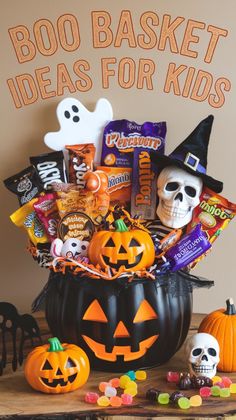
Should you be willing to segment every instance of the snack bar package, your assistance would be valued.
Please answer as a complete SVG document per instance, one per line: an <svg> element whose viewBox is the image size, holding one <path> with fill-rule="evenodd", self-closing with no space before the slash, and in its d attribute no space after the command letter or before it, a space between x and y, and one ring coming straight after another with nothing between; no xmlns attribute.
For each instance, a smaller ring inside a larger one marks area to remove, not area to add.
<svg viewBox="0 0 236 420"><path fill-rule="evenodd" d="M41 222L38 218L35 211L33 205L37 202L37 198L27 203L21 207L9 217L16 226L25 228L28 234L30 240L35 246L39 243L45 243L49 241L44 228Z"/></svg>
<svg viewBox="0 0 236 420"><path fill-rule="evenodd" d="M5 187L18 196L19 203L21 206L25 204L35 197L39 195L43 190L40 180L34 167L30 166L18 173L4 180Z"/></svg>
<svg viewBox="0 0 236 420"><path fill-rule="evenodd" d="M56 201L56 193L48 193L44 195L40 197L39 197L33 206L36 213L39 219L42 223L45 229L50 240L51 241L53 241L57 236L57 227L59 219L59 216Z"/></svg>
<svg viewBox="0 0 236 420"><path fill-rule="evenodd" d="M95 146L92 144L77 144L79 145L65 146L69 153L69 182L76 184L80 188L84 188L85 186L84 174L89 171L93 171L93 167L95 152Z"/></svg>
<svg viewBox="0 0 236 420"><path fill-rule="evenodd" d="M152 168L152 164L150 154L148 149L140 148L134 149L133 162L133 176L132 183L131 206L131 216L133 217L138 216L142 219L148 220L152 220L155 218L156 210L156 183L157 175Z"/></svg>
<svg viewBox="0 0 236 420"><path fill-rule="evenodd" d="M100 166L96 168L103 171L107 174L108 178L108 191L110 195L110 200L112 206L118 204L126 206L130 206L131 198L132 168L128 168Z"/></svg>
<svg viewBox="0 0 236 420"><path fill-rule="evenodd" d="M157 151L164 154L165 139L166 135L166 122L146 122L142 125L124 119L122 120L117 120L109 122L107 126L105 127L103 137L102 156L102 160L101 164L107 166L128 167L133 168L133 153L135 149L144 148L150 151Z"/></svg>
<svg viewBox="0 0 236 420"><path fill-rule="evenodd" d="M30 157L30 163L35 167L40 179L44 189L49 191L53 182L67 182L65 163L64 159L64 155L62 151L55 151L53 152L47 153L36 156Z"/></svg>
<svg viewBox="0 0 236 420"><path fill-rule="evenodd" d="M203 231L205 231L210 242L213 243L229 223L234 217L236 213L236 204L230 202L225 198L209 189L210 188L205 187L202 192L199 205L194 209L192 219L187 228L189 232L196 224L200 223Z"/></svg>

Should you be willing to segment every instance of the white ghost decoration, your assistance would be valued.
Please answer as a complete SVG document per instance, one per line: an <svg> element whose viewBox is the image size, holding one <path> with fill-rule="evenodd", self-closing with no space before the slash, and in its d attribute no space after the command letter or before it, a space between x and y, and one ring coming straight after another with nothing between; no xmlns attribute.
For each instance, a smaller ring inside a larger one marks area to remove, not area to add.
<svg viewBox="0 0 236 420"><path fill-rule="evenodd" d="M100 164L102 147L102 140L104 127L113 119L113 113L112 106L108 100L104 98L99 99L93 112L88 111L86 107L81 102L74 98L65 98L58 104L56 112L60 127L60 131L47 133L44 137L45 144L50 148L58 151L64 149L66 145L93 143L96 147L95 162Z"/></svg>
<svg viewBox="0 0 236 420"><path fill-rule="evenodd" d="M163 169L157 179L157 192L159 199L159 203L156 212L163 225L173 228L180 228L186 225L191 221L193 209L199 204L200 200L199 198L202 191L203 182L201 178L193 175L184 170L174 166L168 166Z"/></svg>
<svg viewBox="0 0 236 420"><path fill-rule="evenodd" d="M218 342L215 337L210 334L206 333L196 333L186 341L185 350L186 357L188 361L189 370L192 375L199 376L205 376L211 378L216 375L217 366L220 360L219 353L220 351Z"/></svg>

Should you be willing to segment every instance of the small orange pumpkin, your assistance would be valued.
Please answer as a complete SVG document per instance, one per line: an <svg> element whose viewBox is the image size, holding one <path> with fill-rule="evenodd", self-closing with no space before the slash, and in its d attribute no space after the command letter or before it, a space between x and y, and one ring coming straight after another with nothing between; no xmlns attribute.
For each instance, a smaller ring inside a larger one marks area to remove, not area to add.
<svg viewBox="0 0 236 420"><path fill-rule="evenodd" d="M27 357L25 364L24 371L25 376L29 384L36 390L46 393L64 393L73 391L85 384L88 378L90 370L89 360L85 352L78 346L71 344L61 344L57 337L47 339L50 344L36 347Z"/></svg>
<svg viewBox="0 0 236 420"><path fill-rule="evenodd" d="M217 340L219 344L220 350L220 361L217 367L218 370L227 372L231 372L236 371L236 355L235 351L236 347L236 311L234 303L232 297L226 301L227 308L222 308L212 312L205 317L202 321L199 327L199 332L203 332L208 333L214 336Z"/></svg>
<svg viewBox="0 0 236 420"><path fill-rule="evenodd" d="M99 231L94 234L89 245L88 254L91 263L95 265L99 264L103 268L109 267L114 268L117 270L126 271L137 271L148 267L153 264L155 256L155 251L153 242L151 236L143 230L135 229L128 230L126 225L122 219L115 220L116 231Z"/></svg>

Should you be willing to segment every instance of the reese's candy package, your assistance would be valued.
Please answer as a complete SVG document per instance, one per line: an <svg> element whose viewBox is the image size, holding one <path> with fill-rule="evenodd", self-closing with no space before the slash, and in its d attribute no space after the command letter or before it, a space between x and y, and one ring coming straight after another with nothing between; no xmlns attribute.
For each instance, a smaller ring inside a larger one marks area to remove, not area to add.
<svg viewBox="0 0 236 420"><path fill-rule="evenodd" d="M109 122L104 129L102 152L102 160L101 164L107 166L128 167L133 168L133 153L135 149L143 148L150 151L157 151L164 154L165 139L166 135L166 122L146 122L141 125L124 119L122 120L117 120Z"/></svg>
<svg viewBox="0 0 236 420"><path fill-rule="evenodd" d="M84 174L89 171L93 171L93 164L95 152L95 147L92 143L90 144L82 144L67 146L66 147L69 153L69 182L76 184L80 188L84 188L85 185Z"/></svg>
<svg viewBox="0 0 236 420"><path fill-rule="evenodd" d="M118 167L114 167L98 166L97 169L103 171L107 174L108 178L108 191L110 195L110 201L113 206L118 203L125 206L130 205L131 197L132 170L131 168L125 167L124 168Z"/></svg>
<svg viewBox="0 0 236 420"><path fill-rule="evenodd" d="M39 243L44 243L49 242L48 238L45 232L45 230L41 222L38 218L35 211L33 206L38 199L33 199L21 207L9 217L16 226L25 228L28 234L30 241L35 245Z"/></svg>
<svg viewBox="0 0 236 420"><path fill-rule="evenodd" d="M151 157L148 149L140 148L134 149L133 162L132 192L131 197L131 217L138 216L143 219L148 220L152 220L155 218L156 210L156 182L157 176L152 167Z"/></svg>
<svg viewBox="0 0 236 420"><path fill-rule="evenodd" d="M57 236L57 227L59 219L59 216L56 201L56 193L47 193L37 199L33 206L36 213L39 219L42 223L45 229L50 240L51 241L53 241Z"/></svg>
<svg viewBox="0 0 236 420"><path fill-rule="evenodd" d="M46 190L51 189L52 182L67 182L66 171L65 165L64 156L62 151L55 151L48 153L42 154L38 156L34 156L30 157L30 162L35 168L38 174L44 189Z"/></svg>
<svg viewBox="0 0 236 420"><path fill-rule="evenodd" d="M225 198L206 187L204 187L200 197L200 203L193 211L192 221L188 224L187 231L191 230L194 226L200 223L203 231L206 232L208 239L211 244L217 239L220 234L234 217L236 213L236 204L230 202Z"/></svg>
<svg viewBox="0 0 236 420"><path fill-rule="evenodd" d="M5 187L18 196L19 203L21 206L25 204L40 194L43 190L40 180L34 167L30 166L18 173L4 180Z"/></svg>

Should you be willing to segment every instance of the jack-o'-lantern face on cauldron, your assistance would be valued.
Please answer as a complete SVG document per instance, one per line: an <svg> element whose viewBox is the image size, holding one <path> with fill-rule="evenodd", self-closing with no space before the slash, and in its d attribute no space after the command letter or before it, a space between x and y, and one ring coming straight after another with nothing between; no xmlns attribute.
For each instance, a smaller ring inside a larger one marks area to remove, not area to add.
<svg viewBox="0 0 236 420"><path fill-rule="evenodd" d="M139 329L140 325L144 326L147 323L157 319L158 316L150 304L146 299L142 300L133 318L128 321L126 326L125 320L117 319L116 323L111 318L109 321L109 315L105 313L101 305L97 299L94 299L91 303L84 314L83 319L85 321L90 321L94 327L92 331L95 331L95 325L102 324L105 326L104 333L105 342L96 341L94 336L82 335L83 338L88 346L99 359L115 362L118 356L123 356L124 361L126 362L138 359L142 357L158 338L158 334L152 334L147 337L140 337L140 339L137 343L137 335L141 335ZM111 322L114 326L111 330Z"/></svg>
<svg viewBox="0 0 236 420"><path fill-rule="evenodd" d="M103 268L109 267L123 271L137 271L148 267L152 265L154 261L155 253L153 241L148 233L144 231L136 229L128 230L128 229L122 219L116 220L116 231L102 231L96 232L93 236L89 246L88 253L89 259L94 265L98 264Z"/></svg>

